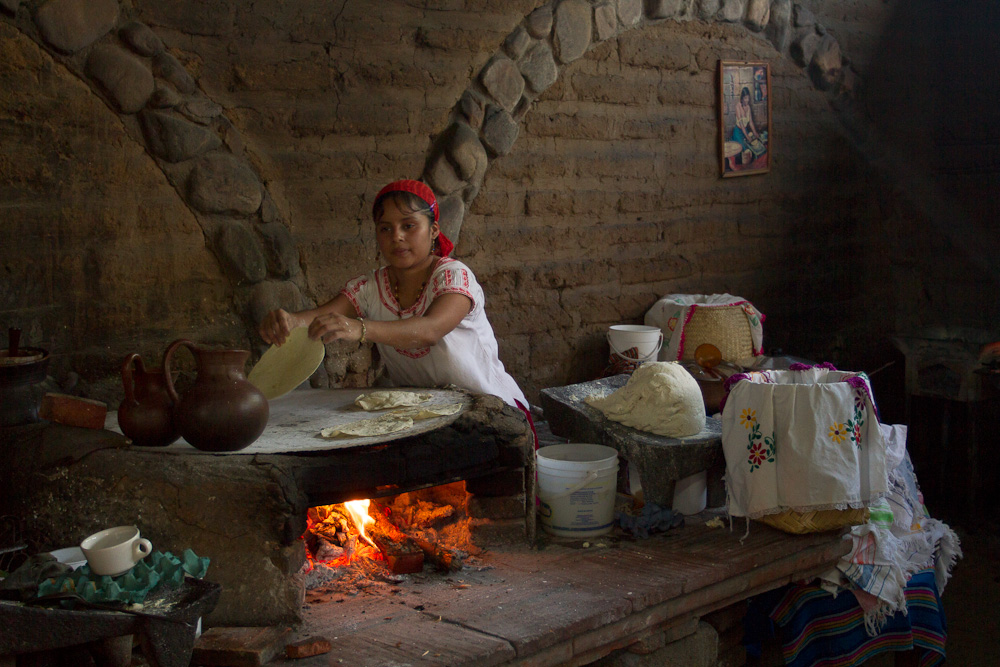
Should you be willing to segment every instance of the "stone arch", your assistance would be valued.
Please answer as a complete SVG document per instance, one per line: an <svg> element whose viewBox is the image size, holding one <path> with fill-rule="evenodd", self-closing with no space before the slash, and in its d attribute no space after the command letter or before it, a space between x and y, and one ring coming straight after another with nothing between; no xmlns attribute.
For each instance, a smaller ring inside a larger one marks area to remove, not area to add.
<svg viewBox="0 0 1000 667"><path fill-rule="evenodd" d="M0 10L50 55L92 88L122 120L132 138L144 145L202 227L210 247L227 273L249 333L272 308L311 306L298 253L286 221L247 154L242 137L218 104L205 95L182 63L172 55L151 28L130 18L128 6L111 0L0 0ZM440 198L442 229L457 242L467 208L475 198L491 161L510 152L533 101L557 80L561 69L583 56L589 49L628 30L662 22L700 20L743 25L807 70L815 85L834 96L851 98L856 80L835 39L806 8L789 0L552 0L526 16L472 80L452 110L451 121L429 146L422 176Z"/></svg>
<svg viewBox="0 0 1000 667"><path fill-rule="evenodd" d="M453 109L449 126L431 143L422 176L439 197L442 229L457 244L465 212L477 195L490 162L510 152L518 136L520 125L535 99L557 80L561 69L583 56L589 49L628 30L669 21L702 21L744 25L807 71L814 85L837 99L852 99L856 85L856 74L842 54L839 43L805 6L786 0L566 0L553 0L531 12L505 39L502 46L478 72Z"/></svg>
<svg viewBox="0 0 1000 667"><path fill-rule="evenodd" d="M278 307L307 307L311 301L304 295L305 285L298 253L286 222L246 151L242 137L223 112L222 107L205 95L182 63L172 55L151 28L130 18L129 7L113 0L0 0L0 10L12 19L15 26L93 90L121 120L129 135L146 149L201 226L210 247L228 277L248 333L256 330L256 323L269 311Z"/></svg>

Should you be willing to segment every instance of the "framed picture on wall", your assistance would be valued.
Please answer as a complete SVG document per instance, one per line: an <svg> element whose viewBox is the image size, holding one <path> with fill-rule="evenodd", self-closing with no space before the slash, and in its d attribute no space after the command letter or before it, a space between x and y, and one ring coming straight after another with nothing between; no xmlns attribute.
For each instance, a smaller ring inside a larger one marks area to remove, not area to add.
<svg viewBox="0 0 1000 667"><path fill-rule="evenodd" d="M719 80L720 169L722 177L731 177L769 172L773 143L771 103L770 69L767 62L731 61L719 60Z"/></svg>

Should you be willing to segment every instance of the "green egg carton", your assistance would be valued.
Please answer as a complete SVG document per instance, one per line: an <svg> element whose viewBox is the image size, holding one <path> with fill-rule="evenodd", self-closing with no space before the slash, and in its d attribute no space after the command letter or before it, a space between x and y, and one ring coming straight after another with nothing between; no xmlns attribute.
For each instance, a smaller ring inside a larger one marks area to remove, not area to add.
<svg viewBox="0 0 1000 667"><path fill-rule="evenodd" d="M162 585L175 589L181 586L186 575L200 579L205 576L210 561L209 557L199 557L190 549L186 549L180 558L169 552L155 552L135 565L130 571L116 577L94 575L87 564L58 577L46 579L38 586L38 597L53 595L75 595L90 603L107 603L138 604L143 602L151 591Z"/></svg>

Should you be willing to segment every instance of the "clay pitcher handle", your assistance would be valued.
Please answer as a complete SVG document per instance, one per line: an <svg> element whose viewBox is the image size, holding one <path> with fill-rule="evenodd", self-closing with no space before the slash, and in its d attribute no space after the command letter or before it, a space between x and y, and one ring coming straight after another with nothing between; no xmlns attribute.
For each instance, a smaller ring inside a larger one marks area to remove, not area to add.
<svg viewBox="0 0 1000 667"><path fill-rule="evenodd" d="M175 405L179 404L180 400L174 386L170 369L170 360L175 349L181 345L185 345L194 353L196 353L196 347L194 343L187 339L179 339L170 344L164 353L163 362L163 369L165 376L166 388L168 394Z"/></svg>
<svg viewBox="0 0 1000 667"><path fill-rule="evenodd" d="M138 401L135 397L134 390L133 374L130 368L134 360L136 372L140 374L145 374L144 365L138 353L131 353L124 359L121 369L121 375L127 404L133 407L138 405Z"/></svg>

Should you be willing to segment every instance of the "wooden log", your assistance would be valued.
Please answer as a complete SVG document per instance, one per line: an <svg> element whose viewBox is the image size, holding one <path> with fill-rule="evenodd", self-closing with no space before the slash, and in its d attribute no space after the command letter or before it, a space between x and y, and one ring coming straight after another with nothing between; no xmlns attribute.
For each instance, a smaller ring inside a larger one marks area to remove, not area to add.
<svg viewBox="0 0 1000 667"><path fill-rule="evenodd" d="M424 551L410 538L402 533L383 516L381 512L376 511L372 517L375 522L367 527L366 531L382 553L390 570L396 574L405 574L418 572L422 570L424 561Z"/></svg>
<svg viewBox="0 0 1000 667"><path fill-rule="evenodd" d="M438 571L445 572L457 571L461 566L461 560L457 557L455 553L441 546L419 538L411 538L418 547L423 551L425 556L435 567Z"/></svg>

